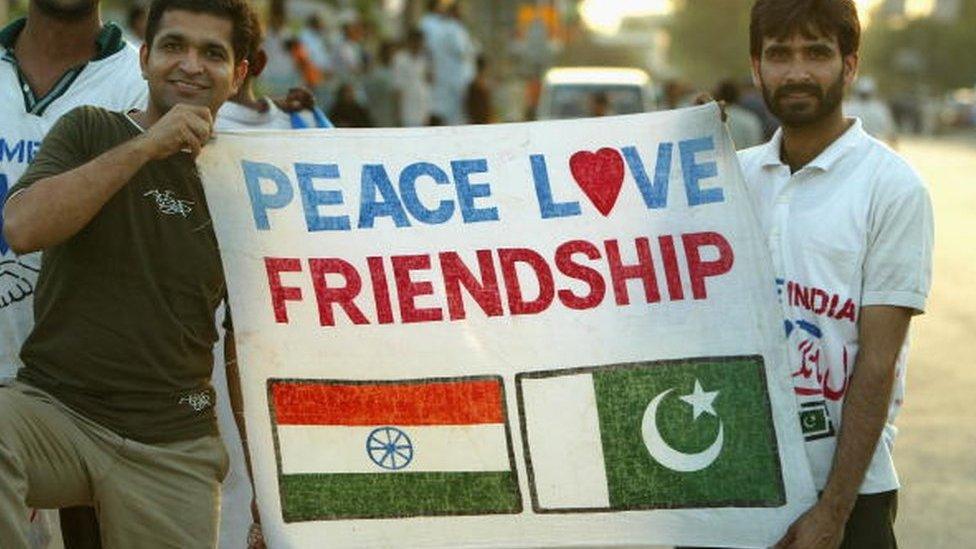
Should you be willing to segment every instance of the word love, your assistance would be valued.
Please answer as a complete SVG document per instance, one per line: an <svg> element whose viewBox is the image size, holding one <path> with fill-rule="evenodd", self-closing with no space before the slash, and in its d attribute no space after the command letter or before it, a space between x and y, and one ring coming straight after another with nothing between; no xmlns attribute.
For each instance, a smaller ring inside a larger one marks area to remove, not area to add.
<svg viewBox="0 0 976 549"><path fill-rule="evenodd" d="M608 216L615 204L622 188L628 170L633 179L647 208L652 210L667 208L675 147L674 142L661 142L658 147L653 173L648 172L648 168L635 146L627 146L620 149L604 148L595 152L581 151L573 155L570 160L570 171L577 184L598 211L604 216ZM724 202L724 194L721 188L702 188L702 180L718 177L718 167L714 161L703 161L698 157L715 150L714 140L710 137L680 141L677 145L685 194L689 207ZM544 219L582 215L582 210L578 201L557 202L552 189L546 157L542 155L531 155L531 161L534 181L541 214Z"/></svg>
<svg viewBox="0 0 976 549"><path fill-rule="evenodd" d="M313 290L320 326L335 326L340 310L354 325L394 324L396 311L400 323L413 323L464 320L468 315L467 303L473 302L488 317L541 314L556 304L572 310L587 310L601 306L611 293L615 306L628 306L632 302L630 282L644 293L639 302L653 304L664 300L657 273L663 274L668 301L708 299L706 280L728 273L734 264L734 252L726 237L712 231L636 239L623 249L618 239L607 240L600 245L583 240L564 241L549 258L530 248L477 249L474 261L465 261L457 251L443 251L439 253L366 258L366 265L357 265L336 257L302 259L291 257L265 257L272 309L277 323L289 324L289 303L305 301L309 285ZM305 285L294 285L295 273L302 273ZM637 259L625 261L624 254Z"/></svg>

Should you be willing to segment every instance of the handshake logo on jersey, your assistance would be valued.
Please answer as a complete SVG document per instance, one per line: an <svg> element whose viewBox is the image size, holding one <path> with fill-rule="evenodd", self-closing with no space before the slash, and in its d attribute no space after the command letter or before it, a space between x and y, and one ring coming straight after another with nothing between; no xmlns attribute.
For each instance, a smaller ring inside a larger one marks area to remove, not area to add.
<svg viewBox="0 0 976 549"><path fill-rule="evenodd" d="M0 310L22 301L33 295L38 274L40 269L19 258L4 258L0 263Z"/></svg>
<svg viewBox="0 0 976 549"><path fill-rule="evenodd" d="M40 266L30 264L37 258L19 258L10 253L9 246L2 235L3 220L1 208L0 211L0 310L22 301L33 295ZM8 183L5 175L0 174L0 200L5 197L8 189Z"/></svg>

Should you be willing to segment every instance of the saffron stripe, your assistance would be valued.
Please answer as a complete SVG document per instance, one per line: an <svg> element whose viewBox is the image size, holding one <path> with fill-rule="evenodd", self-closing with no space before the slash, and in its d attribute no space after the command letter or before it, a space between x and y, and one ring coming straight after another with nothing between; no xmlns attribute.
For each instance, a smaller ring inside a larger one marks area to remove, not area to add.
<svg viewBox="0 0 976 549"><path fill-rule="evenodd" d="M371 383L330 382L318 383L287 381L272 382L271 390L277 425L337 425L352 426L389 425L462 425L504 422L503 398L501 378L454 381L381 382Z"/></svg>

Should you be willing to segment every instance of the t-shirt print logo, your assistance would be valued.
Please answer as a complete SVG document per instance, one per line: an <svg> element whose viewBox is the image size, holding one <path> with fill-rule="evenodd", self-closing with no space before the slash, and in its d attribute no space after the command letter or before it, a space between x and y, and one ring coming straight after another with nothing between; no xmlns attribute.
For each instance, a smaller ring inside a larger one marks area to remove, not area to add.
<svg viewBox="0 0 976 549"><path fill-rule="evenodd" d="M0 310L14 304L25 300L33 294L39 272L39 268L30 265L17 258L0 260Z"/></svg>
<svg viewBox="0 0 976 549"><path fill-rule="evenodd" d="M189 394L184 396L179 400L179 404L186 404L196 412L199 412L211 406L212 402L210 395L207 391L201 391L203 392Z"/></svg>
<svg viewBox="0 0 976 549"><path fill-rule="evenodd" d="M171 190L162 191L155 189L144 193L143 197L149 197L153 198L160 212L167 215L179 215L185 218L192 212L193 208L194 202L176 198Z"/></svg>

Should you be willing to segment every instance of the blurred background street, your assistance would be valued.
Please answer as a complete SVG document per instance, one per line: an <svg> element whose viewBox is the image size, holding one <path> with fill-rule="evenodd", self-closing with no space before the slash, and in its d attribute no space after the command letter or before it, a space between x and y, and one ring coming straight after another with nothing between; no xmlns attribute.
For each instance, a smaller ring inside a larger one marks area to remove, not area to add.
<svg viewBox="0 0 976 549"><path fill-rule="evenodd" d="M763 142L776 129L750 79L748 51L748 13L753 0L467 0L454 4L421 0L265 0L257 3L263 16L268 67L257 84L263 93L282 94L295 85L308 87L337 126L387 126L507 122L626 113L687 106L701 90L734 104L730 129L739 148ZM914 321L906 403L898 421L900 431L895 455L902 482L897 528L903 548L976 547L976 359L976 172L976 0L858 0L864 26L860 77L850 92L846 110L863 118L867 129L903 154L930 185L936 218L935 278L927 314ZM140 1L103 0L103 18L119 22L133 43L140 42ZM27 0L0 0L0 25L24 14Z"/></svg>
<svg viewBox="0 0 976 549"><path fill-rule="evenodd" d="M904 142L902 151L930 186L936 218L936 241L934 253L934 282L927 314L914 321L905 406L898 419L899 435L895 450L895 457L902 483L897 529L901 546L909 548L954 548L971 547L976 536L976 522L972 519L976 506L976 429L974 425L973 398L976 393L976 363L972 360L976 320L976 249L972 242L976 200L976 136L954 136L937 139L914 139Z"/></svg>

